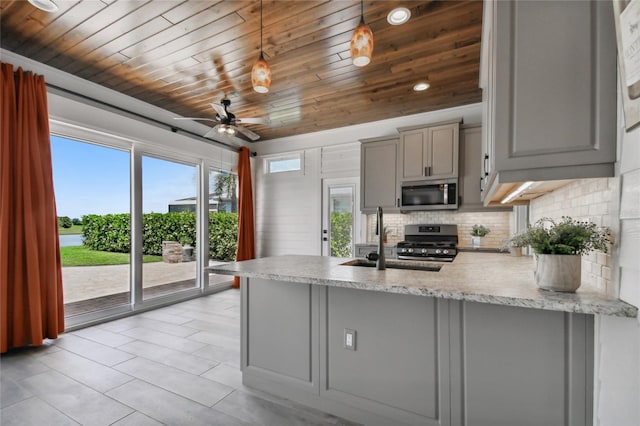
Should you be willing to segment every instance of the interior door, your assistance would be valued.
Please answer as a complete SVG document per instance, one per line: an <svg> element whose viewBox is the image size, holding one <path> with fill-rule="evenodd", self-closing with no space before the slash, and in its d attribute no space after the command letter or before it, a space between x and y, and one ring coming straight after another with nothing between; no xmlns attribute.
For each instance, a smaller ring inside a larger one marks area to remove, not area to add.
<svg viewBox="0 0 640 426"><path fill-rule="evenodd" d="M356 238L360 231L360 215L356 200L359 196L358 192L359 178L331 178L323 179L322 220L322 256L352 257L354 252L354 246Z"/></svg>

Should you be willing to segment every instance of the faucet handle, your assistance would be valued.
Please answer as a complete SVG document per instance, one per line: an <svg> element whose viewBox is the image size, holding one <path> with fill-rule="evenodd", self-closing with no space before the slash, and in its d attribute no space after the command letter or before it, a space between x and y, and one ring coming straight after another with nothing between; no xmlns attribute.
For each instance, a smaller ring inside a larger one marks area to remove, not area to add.
<svg viewBox="0 0 640 426"><path fill-rule="evenodd" d="M374 252L369 252L365 257L367 260L372 261L377 261L379 257L378 253Z"/></svg>

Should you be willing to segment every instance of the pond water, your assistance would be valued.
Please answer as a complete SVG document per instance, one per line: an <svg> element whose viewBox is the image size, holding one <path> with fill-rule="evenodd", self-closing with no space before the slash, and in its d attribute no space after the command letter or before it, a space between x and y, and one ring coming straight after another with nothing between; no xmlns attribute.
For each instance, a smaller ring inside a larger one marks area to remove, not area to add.
<svg viewBox="0 0 640 426"><path fill-rule="evenodd" d="M71 246L81 246L82 244L82 237L84 237L80 234L75 234L73 235L59 235L60 247Z"/></svg>

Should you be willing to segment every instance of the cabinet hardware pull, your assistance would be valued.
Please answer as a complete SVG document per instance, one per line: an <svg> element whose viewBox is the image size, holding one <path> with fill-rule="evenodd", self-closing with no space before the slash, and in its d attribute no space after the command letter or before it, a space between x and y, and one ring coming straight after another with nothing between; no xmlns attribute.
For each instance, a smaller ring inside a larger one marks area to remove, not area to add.
<svg viewBox="0 0 640 426"><path fill-rule="evenodd" d="M483 177L480 177L479 187L481 194L483 191L483 179L484 181Z"/></svg>
<svg viewBox="0 0 640 426"><path fill-rule="evenodd" d="M400 198L397 198L397 206L399 209L400 205Z"/></svg>
<svg viewBox="0 0 640 426"><path fill-rule="evenodd" d="M484 170L484 175L487 176L489 175L488 170L487 172L488 167L488 163L489 155L485 153L484 158L483 164Z"/></svg>

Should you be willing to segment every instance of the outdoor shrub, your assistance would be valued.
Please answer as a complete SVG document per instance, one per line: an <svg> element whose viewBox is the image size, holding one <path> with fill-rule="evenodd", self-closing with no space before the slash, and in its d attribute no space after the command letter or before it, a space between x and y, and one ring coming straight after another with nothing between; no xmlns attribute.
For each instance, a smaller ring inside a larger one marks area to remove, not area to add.
<svg viewBox="0 0 640 426"><path fill-rule="evenodd" d="M129 214L108 214L106 215L86 215L82 217L83 227L84 245L88 248L93 250L113 252L121 252L126 253L130 252L130 218Z"/></svg>
<svg viewBox="0 0 640 426"><path fill-rule="evenodd" d="M223 213L209 212L209 232L210 258L225 261L230 261L235 259L237 246L238 234L238 220L237 213Z"/></svg>
<svg viewBox="0 0 640 426"><path fill-rule="evenodd" d="M82 220L78 218L74 218L72 219L71 220L72 224L75 225L82 225Z"/></svg>
<svg viewBox="0 0 640 426"><path fill-rule="evenodd" d="M162 255L162 241L177 241L183 244L195 245L196 239L196 215L192 212L174 212L170 213L151 213L143 214L143 255ZM82 217L84 240L84 245L93 250L130 253L130 214L108 214L106 215L86 215ZM209 212L210 236L210 257L216 259L227 261L235 259L237 243L237 213Z"/></svg>
<svg viewBox="0 0 640 426"><path fill-rule="evenodd" d="M64 228L68 228L67 229L72 227L72 223L71 219L67 216L61 216L63 217L58 217L58 227Z"/></svg>
<svg viewBox="0 0 640 426"><path fill-rule="evenodd" d="M351 244L352 240L351 236L352 232L352 213L347 211L348 212L331 212L331 236L330 240L331 250L331 256L342 257L349 257L352 255L351 250Z"/></svg>

